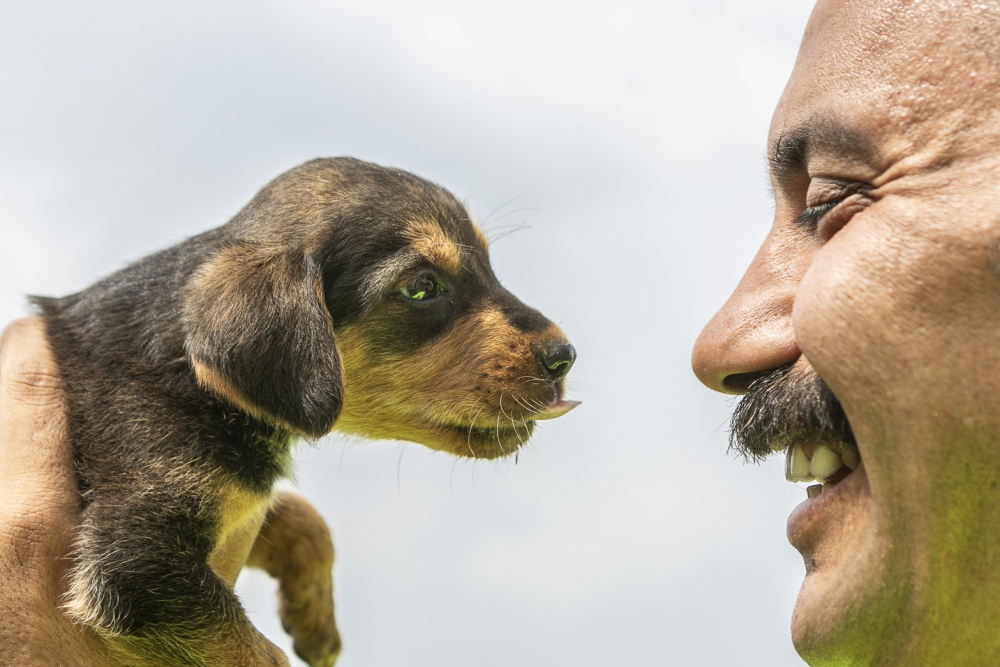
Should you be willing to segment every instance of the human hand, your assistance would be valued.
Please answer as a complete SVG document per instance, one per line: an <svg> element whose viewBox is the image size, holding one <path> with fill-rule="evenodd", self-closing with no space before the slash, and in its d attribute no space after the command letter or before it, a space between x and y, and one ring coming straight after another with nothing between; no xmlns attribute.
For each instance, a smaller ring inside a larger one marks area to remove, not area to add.
<svg viewBox="0 0 1000 667"><path fill-rule="evenodd" d="M41 319L31 317L11 324L0 338L0 654L4 664L13 667L115 667L126 664L110 656L108 648L92 630L73 621L59 608L69 563L67 558L80 512L78 487L68 435L63 394L57 368L48 346Z"/></svg>

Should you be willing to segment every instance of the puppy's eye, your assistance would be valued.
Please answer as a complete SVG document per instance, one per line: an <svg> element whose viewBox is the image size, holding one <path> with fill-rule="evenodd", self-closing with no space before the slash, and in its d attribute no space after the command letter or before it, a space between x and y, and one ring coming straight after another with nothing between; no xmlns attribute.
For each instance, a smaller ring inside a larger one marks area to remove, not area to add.
<svg viewBox="0 0 1000 667"><path fill-rule="evenodd" d="M443 291L433 278L426 276L422 276L401 289L400 292L405 298L416 301L426 301L435 298Z"/></svg>

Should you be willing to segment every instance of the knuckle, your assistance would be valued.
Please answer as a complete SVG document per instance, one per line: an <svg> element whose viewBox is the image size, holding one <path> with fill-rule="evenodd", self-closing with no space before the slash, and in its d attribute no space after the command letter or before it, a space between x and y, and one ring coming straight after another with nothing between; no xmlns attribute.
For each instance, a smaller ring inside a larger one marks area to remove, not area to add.
<svg viewBox="0 0 1000 667"><path fill-rule="evenodd" d="M0 335L0 382L3 392L10 401L49 405L61 399L62 382L46 338L44 324L39 318L26 318L11 323Z"/></svg>
<svg viewBox="0 0 1000 667"><path fill-rule="evenodd" d="M62 383L60 378L53 368L41 363L33 361L24 361L9 369L4 369L3 380L8 388L10 397L16 402L32 405L51 406L61 403L62 398Z"/></svg>
<svg viewBox="0 0 1000 667"><path fill-rule="evenodd" d="M30 511L26 510L7 513L0 525L0 550L22 567L26 567L43 556L51 539L51 527L42 513Z"/></svg>

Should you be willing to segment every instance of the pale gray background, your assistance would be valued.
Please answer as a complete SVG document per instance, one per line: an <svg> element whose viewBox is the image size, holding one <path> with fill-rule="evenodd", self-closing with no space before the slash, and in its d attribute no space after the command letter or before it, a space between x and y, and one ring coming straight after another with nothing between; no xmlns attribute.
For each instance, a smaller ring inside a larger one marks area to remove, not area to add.
<svg viewBox="0 0 1000 667"><path fill-rule="evenodd" d="M517 463L457 461L412 444L350 443L331 437L298 453L297 484L330 521L338 548L336 594L345 647L341 666L487 666L800 665L786 631L803 566L784 538L785 516L805 495L784 481L778 460L752 468L726 454L726 421L732 402L699 386L688 368L689 350L700 328L732 289L768 228L770 211L763 156L768 119L790 71L809 8L803 0L648 2L356 2L2 2L0 11L0 321L25 314L24 293L67 294L138 257L225 221L273 175L313 156L350 155L411 170L450 187L471 209L493 234L528 227L495 242L493 261L504 284L565 327L581 354L569 385L584 405L562 420L545 424ZM257 624L287 648L274 612L273 585L266 577L248 572L238 586Z"/></svg>

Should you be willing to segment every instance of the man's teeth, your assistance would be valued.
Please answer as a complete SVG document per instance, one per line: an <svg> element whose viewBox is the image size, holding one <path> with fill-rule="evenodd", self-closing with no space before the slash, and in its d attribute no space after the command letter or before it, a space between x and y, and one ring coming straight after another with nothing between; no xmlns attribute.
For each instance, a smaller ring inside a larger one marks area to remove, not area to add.
<svg viewBox="0 0 1000 667"><path fill-rule="evenodd" d="M810 482L815 481L820 483L809 487L807 491L810 498L814 497L820 494L828 479L844 466L852 470L856 469L860 463L860 455L851 448L845 447L842 454L825 445L810 447L812 451L811 456L800 443L787 448L785 469L786 479L791 482Z"/></svg>
<svg viewBox="0 0 1000 667"><path fill-rule="evenodd" d="M787 480L792 482L805 481L813 481L814 477L810 474L810 462L801 445L795 445L787 449L785 471Z"/></svg>
<svg viewBox="0 0 1000 667"><path fill-rule="evenodd" d="M824 480L828 478L843 465L839 455L828 447L821 445L816 447L809 463L809 473L818 480Z"/></svg>

